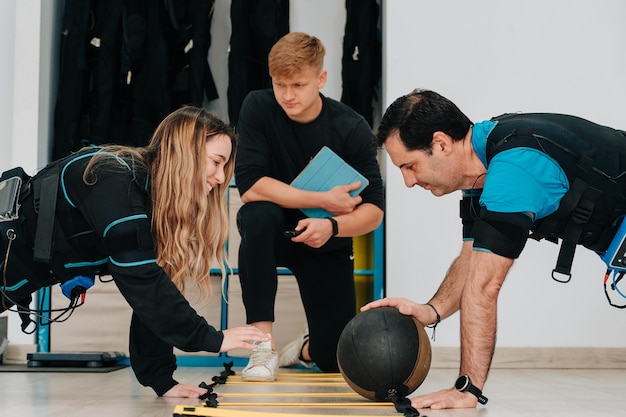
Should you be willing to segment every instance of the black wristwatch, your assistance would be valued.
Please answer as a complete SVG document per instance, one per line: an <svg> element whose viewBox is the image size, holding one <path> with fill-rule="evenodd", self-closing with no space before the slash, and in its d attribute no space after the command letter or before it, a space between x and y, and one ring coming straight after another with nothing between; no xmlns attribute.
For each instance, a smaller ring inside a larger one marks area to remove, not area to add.
<svg viewBox="0 0 626 417"><path fill-rule="evenodd" d="M455 381L455 389L461 392L469 392L477 397L479 403L484 405L488 402L488 398L482 395L482 391L472 384L470 377L467 375L462 375Z"/></svg>
<svg viewBox="0 0 626 417"><path fill-rule="evenodd" d="M336 237L339 232L338 227L338 222L332 217L325 217L331 222L332 226L332 237Z"/></svg>

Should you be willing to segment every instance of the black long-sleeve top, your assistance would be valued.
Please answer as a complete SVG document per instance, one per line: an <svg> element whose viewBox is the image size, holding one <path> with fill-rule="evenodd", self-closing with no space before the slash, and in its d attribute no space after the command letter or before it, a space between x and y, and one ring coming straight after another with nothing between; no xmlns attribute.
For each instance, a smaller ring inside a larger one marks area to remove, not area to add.
<svg viewBox="0 0 626 417"><path fill-rule="evenodd" d="M370 184L360 193L363 203L370 203L384 210L383 183L376 157L373 133L364 118L346 105L321 95L323 106L320 115L314 120L308 123L299 123L292 120L286 115L276 100L271 89L254 91L248 94L242 106L237 127L239 137L235 175L239 191L242 195L263 176L268 176L289 184L302 170L323 146L327 146L368 179Z"/></svg>
<svg viewBox="0 0 626 417"><path fill-rule="evenodd" d="M147 173L126 161L121 165L112 157L112 164L97 168L95 182L86 185L82 175L94 151L84 151L62 160L56 212L57 224L69 245L57 242L50 266L56 276L62 281L80 274L110 274L122 294L133 310L130 332L130 357L131 365L139 382L152 388L160 396L178 383L172 378L176 365L173 346L185 351L200 351L219 352L223 339L223 333L210 326L204 318L198 315L161 267L157 264L150 229L150 200ZM45 175L45 171L37 175Z"/></svg>

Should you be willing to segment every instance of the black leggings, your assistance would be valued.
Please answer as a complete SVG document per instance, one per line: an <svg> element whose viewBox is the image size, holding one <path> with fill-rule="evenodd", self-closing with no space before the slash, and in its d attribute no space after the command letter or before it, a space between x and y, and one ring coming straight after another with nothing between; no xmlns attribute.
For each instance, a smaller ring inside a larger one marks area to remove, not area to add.
<svg viewBox="0 0 626 417"><path fill-rule="evenodd" d="M277 286L277 278L276 267L287 267L292 271L297 280L309 328L309 352L312 359L323 372L338 372L336 357L337 342L342 331L349 320L354 317L356 310L354 279L354 270L351 239L332 239L322 248L314 249L300 243L294 243L283 236L283 231L294 228L295 224L287 224L286 217L288 211L271 202L253 202L242 205L237 217L238 227L242 239L239 251L239 270L243 301L246 310L247 324L262 321L275 321L274 309Z"/></svg>

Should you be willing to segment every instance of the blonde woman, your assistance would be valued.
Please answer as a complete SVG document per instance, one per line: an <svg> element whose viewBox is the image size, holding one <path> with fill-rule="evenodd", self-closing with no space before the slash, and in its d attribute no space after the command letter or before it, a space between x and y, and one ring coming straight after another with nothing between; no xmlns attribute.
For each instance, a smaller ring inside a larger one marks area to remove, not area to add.
<svg viewBox="0 0 626 417"><path fill-rule="evenodd" d="M139 382L154 389L157 395L173 397L198 397L207 391L194 385L180 384L172 378L176 365L173 346L185 351L225 352L236 348L255 349L253 342L266 342L269 338L253 325L218 331L194 311L182 294L186 283L195 282L207 295L210 291L210 266L213 259L224 264L228 228L226 198L227 187L233 175L233 158L237 142L232 128L200 108L186 107L171 113L157 128L148 146L141 148L110 146L86 149L51 164L31 179L17 174L23 181L19 194L20 206L17 220L0 222L2 259L1 296L0 312L7 309L34 314L28 307L32 292L55 283L61 283L74 304L85 288L84 276L110 275L133 310L130 332L130 362ZM2 179L15 178L15 169L4 173ZM78 275L84 277L69 290Z"/></svg>

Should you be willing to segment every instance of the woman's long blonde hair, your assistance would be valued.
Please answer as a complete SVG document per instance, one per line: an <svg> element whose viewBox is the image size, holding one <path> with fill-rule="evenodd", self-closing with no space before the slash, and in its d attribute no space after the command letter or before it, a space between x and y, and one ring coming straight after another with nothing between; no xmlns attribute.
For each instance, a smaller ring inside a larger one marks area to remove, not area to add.
<svg viewBox="0 0 626 417"><path fill-rule="evenodd" d="M227 261L226 245L229 229L227 199L227 192L234 173L234 157L236 150L236 140L233 128L203 109L190 106L176 110L165 118L156 129L148 146L141 148L112 146L102 149L109 154L114 153L120 158L133 159L135 164L145 165L150 176L151 214L151 227L158 264L163 268L177 287L184 293L186 281L194 281L201 290L203 300L211 293L210 268L214 260L218 261L224 277ZM225 180L223 184L217 184L207 197L206 178L206 142L221 134L228 135L232 145L231 155L224 168ZM90 166L103 158L92 158Z"/></svg>

